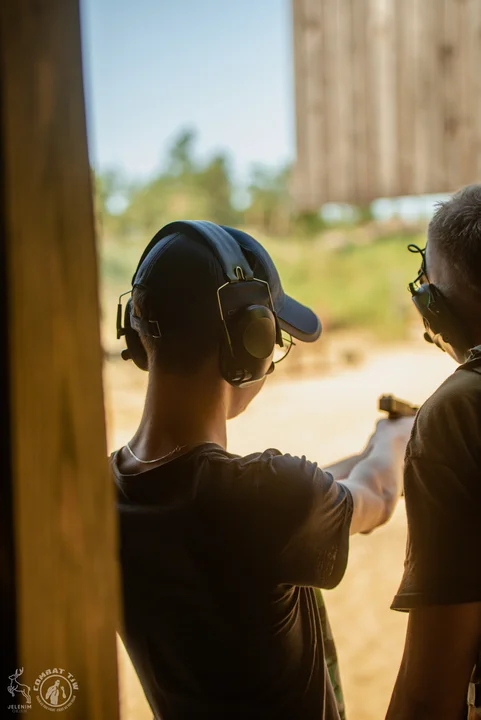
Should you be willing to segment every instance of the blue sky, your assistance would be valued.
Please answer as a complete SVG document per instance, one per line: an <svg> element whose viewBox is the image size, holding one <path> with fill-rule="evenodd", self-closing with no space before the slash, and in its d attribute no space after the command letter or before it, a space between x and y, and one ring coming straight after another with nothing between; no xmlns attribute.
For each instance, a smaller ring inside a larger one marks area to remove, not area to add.
<svg viewBox="0 0 481 720"><path fill-rule="evenodd" d="M167 145L181 128L193 127L199 132L199 154L202 158L217 150L227 150L233 161L238 179L245 180L250 166L257 162L276 166L292 158L295 152L292 52L290 0L131 0L82 0L82 23L90 156L96 168L119 167L134 176L148 176L159 166Z"/></svg>

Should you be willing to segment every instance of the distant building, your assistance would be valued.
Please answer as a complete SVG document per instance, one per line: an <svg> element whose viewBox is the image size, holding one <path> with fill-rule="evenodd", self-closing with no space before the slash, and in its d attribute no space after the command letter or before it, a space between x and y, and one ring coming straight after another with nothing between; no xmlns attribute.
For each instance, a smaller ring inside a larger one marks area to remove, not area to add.
<svg viewBox="0 0 481 720"><path fill-rule="evenodd" d="M293 181L293 193L298 209L315 210L326 202L367 203L376 198L416 194L450 192L465 184L481 179L481 1L477 0L292 0L293 10L297 143L297 157Z"/></svg>

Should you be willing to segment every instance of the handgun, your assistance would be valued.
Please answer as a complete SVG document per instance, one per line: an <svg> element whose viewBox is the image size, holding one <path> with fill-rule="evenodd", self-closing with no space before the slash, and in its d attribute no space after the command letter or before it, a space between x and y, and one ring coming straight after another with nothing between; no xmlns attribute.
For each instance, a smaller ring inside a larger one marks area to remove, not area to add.
<svg viewBox="0 0 481 720"><path fill-rule="evenodd" d="M410 417L415 416L419 408L410 404L391 395L383 395L379 400L379 410L388 413L389 419L397 419L403 417Z"/></svg>
<svg viewBox="0 0 481 720"><path fill-rule="evenodd" d="M415 416L419 408L410 404L407 402L399 399L392 395L384 395L379 398L378 406L379 410L387 413L390 420L398 419L402 417L410 417ZM360 533L366 535L371 534L372 530ZM404 496L404 491L402 491L400 496Z"/></svg>
<svg viewBox="0 0 481 720"><path fill-rule="evenodd" d="M392 395L384 395L379 398L379 405L378 403L379 410L387 413L390 420L398 419L402 417L410 417L415 416L419 408L405 401L399 399ZM400 496L404 496L404 491L402 491ZM361 533L365 535L370 533Z"/></svg>

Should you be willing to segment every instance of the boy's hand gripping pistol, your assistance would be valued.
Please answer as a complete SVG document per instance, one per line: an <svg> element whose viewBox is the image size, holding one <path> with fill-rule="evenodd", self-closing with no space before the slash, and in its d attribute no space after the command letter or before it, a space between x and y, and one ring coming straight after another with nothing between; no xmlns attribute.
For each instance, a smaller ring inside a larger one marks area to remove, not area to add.
<svg viewBox="0 0 481 720"><path fill-rule="evenodd" d="M419 408L397 398L391 395L383 395L379 400L379 410L382 411L387 412L389 419L397 419L402 417L415 416Z"/></svg>

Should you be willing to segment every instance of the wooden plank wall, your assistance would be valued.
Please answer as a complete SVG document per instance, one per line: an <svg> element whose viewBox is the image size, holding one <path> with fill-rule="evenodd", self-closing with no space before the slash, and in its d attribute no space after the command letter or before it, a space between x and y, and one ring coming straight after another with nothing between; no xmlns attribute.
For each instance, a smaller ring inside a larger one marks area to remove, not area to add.
<svg viewBox="0 0 481 720"><path fill-rule="evenodd" d="M2 532L1 583L3 619L9 623L9 635L2 635L2 658L7 674L1 676L5 684L18 667L24 669L19 681L31 688L30 718L43 717L50 714L38 704L34 680L47 669L61 668L75 677L78 687L74 704L66 710L69 720L115 720L118 716L118 689L116 643L119 613L119 593L114 489L108 470L103 402L97 267L83 91L78 0L3 0L0 4L0 138L1 209L2 295L2 356L9 361L1 386L9 402L2 402L2 470L1 476L2 516L13 520ZM18 694L9 701L20 704L26 700ZM2 718L12 714L4 705L0 709Z"/></svg>
<svg viewBox="0 0 481 720"><path fill-rule="evenodd" d="M450 192L464 185L481 179L481 0L293 0L297 156L293 177L293 191L297 208L316 211L324 202L344 202L362 205L379 197L393 197L410 194Z"/></svg>

